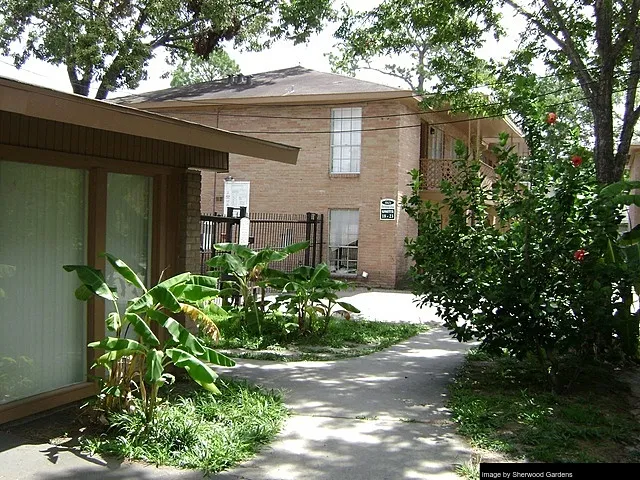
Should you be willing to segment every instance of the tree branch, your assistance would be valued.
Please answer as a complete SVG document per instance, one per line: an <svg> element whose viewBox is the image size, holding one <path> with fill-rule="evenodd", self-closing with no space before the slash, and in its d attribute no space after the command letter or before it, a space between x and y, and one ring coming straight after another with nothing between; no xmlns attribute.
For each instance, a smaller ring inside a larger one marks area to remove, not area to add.
<svg viewBox="0 0 640 480"><path fill-rule="evenodd" d="M201 21L197 18L196 18L184 23L179 26L169 30L164 33L159 37L152 41L151 41L149 45L152 50L160 46L164 46L168 41L172 41L191 38L194 36L192 35L181 38L179 37L174 37L173 35Z"/></svg>
<svg viewBox="0 0 640 480"><path fill-rule="evenodd" d="M368 65L360 68L378 72L379 73L397 78L402 80L410 86L411 90L416 90L410 78L397 73L372 67L369 63Z"/></svg>
<svg viewBox="0 0 640 480"><path fill-rule="evenodd" d="M592 85L594 84L594 79L588 72L587 68L578 52L571 35L558 8L553 0L542 0L547 7L552 16L559 27L564 39L561 43L557 43L567 57L574 71L577 75L578 80L586 96L590 98L594 92ZM557 40L560 38L556 36Z"/></svg>
<svg viewBox="0 0 640 480"><path fill-rule="evenodd" d="M634 0L631 6L631 10L628 14L627 21L614 43L612 49L613 54L612 55L616 61L622 52L625 46L633 34L634 30L637 29L637 23L640 12L640 0Z"/></svg>
<svg viewBox="0 0 640 480"><path fill-rule="evenodd" d="M131 49L128 42L125 41L123 45L114 58L103 76L95 98L101 100L106 99L108 94L114 86L114 83L124 70L124 66L120 63L120 59L123 55L123 49ZM140 14L133 28L133 32L140 33L148 18L147 12L144 9Z"/></svg>
<svg viewBox="0 0 640 480"><path fill-rule="evenodd" d="M566 55L586 96L591 97L593 93L590 86L593 84L593 80L579 55L577 53L570 36L567 37L571 44L569 45L539 20L535 15L521 7L513 0L504 0L506 4L512 7L519 14L523 16L536 26L541 32L552 40Z"/></svg>
<svg viewBox="0 0 640 480"><path fill-rule="evenodd" d="M627 152L633 139L634 131L640 117L640 105L636 106L637 92L638 85L640 82L640 26L636 26L633 38L631 58L630 71L629 76L626 82L626 90L625 107L618 146L618 153Z"/></svg>

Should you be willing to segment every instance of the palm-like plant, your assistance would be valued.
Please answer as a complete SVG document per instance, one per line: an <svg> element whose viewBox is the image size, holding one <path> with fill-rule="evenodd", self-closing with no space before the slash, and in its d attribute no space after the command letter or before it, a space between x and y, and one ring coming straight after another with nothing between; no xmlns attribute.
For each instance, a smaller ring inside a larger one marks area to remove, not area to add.
<svg viewBox="0 0 640 480"><path fill-rule="evenodd" d="M117 292L107 284L101 271L85 265L65 265L64 269L70 272L75 271L83 284L75 292L76 298L86 301L96 295L113 303L114 311L108 315L105 321L107 330L114 333L102 340L90 343L89 347L106 351L97 358L93 367L104 367L107 372L106 379L102 379L101 404L108 411L120 411L130 407L135 393L139 394L148 422L153 420L157 403L159 387L174 380L173 376L164 370L170 365L184 369L194 381L213 393L220 393L215 384L217 375L208 364L228 366L236 365L234 361L206 346L179 323L171 315L184 313L215 338L218 331L213 317L226 315L223 309L209 302L219 295L216 278L184 273L163 281L148 290L135 272L121 260L107 253L103 254L114 269L125 281L141 291L141 295L128 302L124 313L119 310ZM152 328L152 323L166 330L167 339L163 346ZM126 330L133 328L137 338L126 338Z"/></svg>
<svg viewBox="0 0 640 480"><path fill-rule="evenodd" d="M223 273L231 276L233 288L242 299L242 307L245 320L252 320L256 322L259 334L262 334L262 320L264 316L264 296L268 278L273 271L268 269L270 263L284 260L290 255L308 248L309 242L305 241L287 246L281 249L268 248L256 251L242 245L230 243L223 243L214 245L215 250L223 253L215 256L207 262L209 266L219 270ZM259 306L252 292L253 286L258 286L261 290L261 301Z"/></svg>

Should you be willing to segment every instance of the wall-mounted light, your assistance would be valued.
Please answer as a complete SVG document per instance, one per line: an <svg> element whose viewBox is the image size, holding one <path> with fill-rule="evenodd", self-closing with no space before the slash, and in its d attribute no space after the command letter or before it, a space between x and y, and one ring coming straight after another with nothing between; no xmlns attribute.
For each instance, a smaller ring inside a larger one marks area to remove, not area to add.
<svg viewBox="0 0 640 480"><path fill-rule="evenodd" d="M225 183L226 182L230 182L235 180L233 176L229 175L224 178Z"/></svg>

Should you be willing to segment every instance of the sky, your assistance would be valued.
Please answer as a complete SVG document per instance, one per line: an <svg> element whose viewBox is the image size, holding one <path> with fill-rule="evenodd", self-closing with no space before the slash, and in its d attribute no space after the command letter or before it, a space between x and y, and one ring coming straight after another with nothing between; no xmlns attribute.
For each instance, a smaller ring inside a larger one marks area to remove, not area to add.
<svg viewBox="0 0 640 480"><path fill-rule="evenodd" d="M327 27L320 33L312 36L307 44L295 45L291 42L279 41L268 50L261 52L244 52L227 48L228 53L240 66L242 73L246 75L296 66L301 66L319 71L332 72L327 54L331 51L335 41L332 34L338 26L334 24ZM0 56L0 76L6 77L67 92L72 92L64 66L57 67L35 59L29 59L19 71L13 66L12 59ZM120 90L110 94L109 98L131 94L157 90L169 87L170 80L161 78L161 76L172 69L165 62L162 52L157 52L156 57L150 61L148 72L148 80L142 82L136 90ZM375 72L363 70L357 73L357 78L396 87L407 88L400 80ZM507 53L506 45L513 45L514 38L505 40L498 45L490 41L485 48L486 56L492 56L501 52ZM379 4L380 0L346 0L347 4L356 11L369 9ZM95 95L95 88L91 93Z"/></svg>

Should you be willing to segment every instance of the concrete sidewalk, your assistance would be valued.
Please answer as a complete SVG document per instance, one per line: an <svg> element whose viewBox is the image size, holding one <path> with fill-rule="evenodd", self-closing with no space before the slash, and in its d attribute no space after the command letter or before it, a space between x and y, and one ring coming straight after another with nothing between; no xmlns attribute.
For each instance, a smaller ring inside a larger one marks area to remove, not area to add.
<svg viewBox="0 0 640 480"><path fill-rule="evenodd" d="M267 387L284 389L286 404L293 413L283 432L254 459L215 477L220 480L245 479L256 480L315 479L319 480L418 479L457 479L452 466L468 461L472 452L454 433L454 429L444 405L446 401L446 387L463 358L466 347L449 338L444 330L437 328L387 350L368 356L329 362L276 363L260 361L241 361L233 373L235 378L245 378Z"/></svg>
<svg viewBox="0 0 640 480"><path fill-rule="evenodd" d="M250 380L266 387L284 390L286 403L292 413L283 431L253 459L231 470L213 477L219 480L262 480L457 479L452 466L468 461L472 452L454 433L454 428L445 409L447 385L461 362L467 347L449 338L445 330L437 328L386 350L369 356L328 362L306 362L284 363L242 360L232 369L218 369L223 373ZM86 478L91 479L202 478L202 473L134 464L82 455L72 449L50 445L34 445L0 432L0 479L41 479ZM356 305L370 318L419 322L437 322L433 312L417 310L410 294L398 292L359 292L352 293L345 300Z"/></svg>

